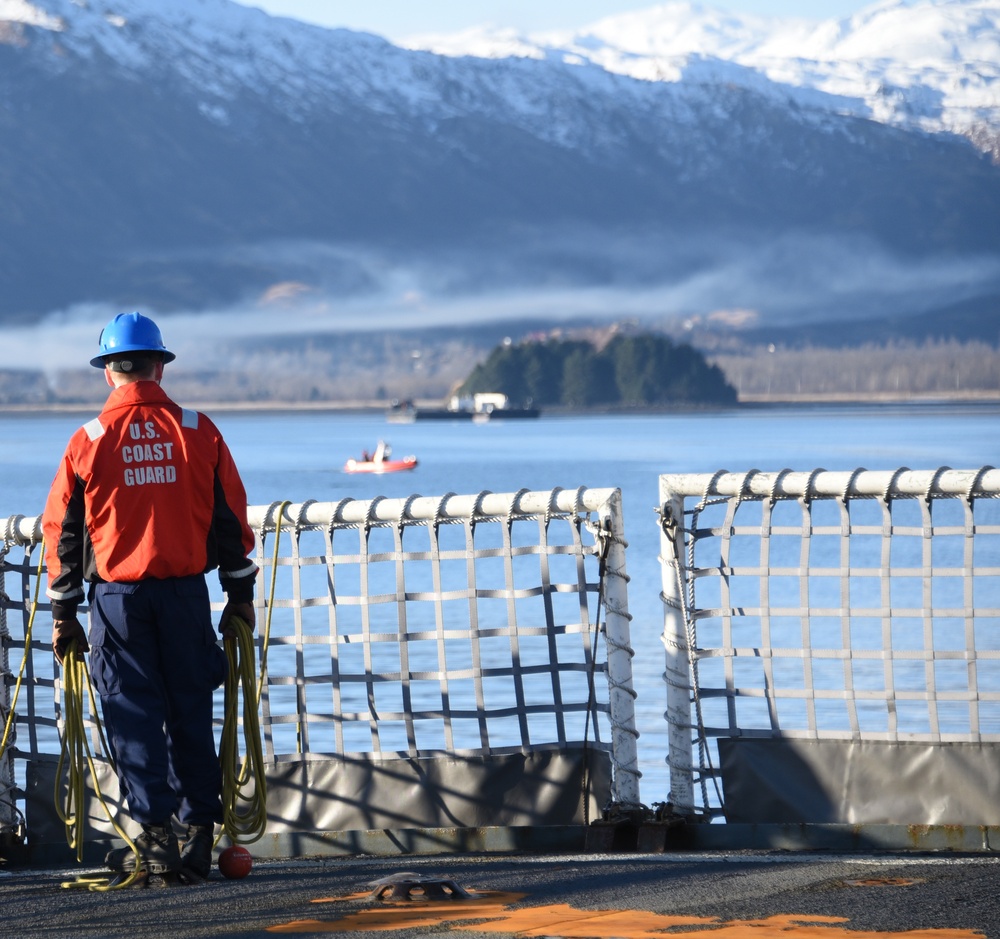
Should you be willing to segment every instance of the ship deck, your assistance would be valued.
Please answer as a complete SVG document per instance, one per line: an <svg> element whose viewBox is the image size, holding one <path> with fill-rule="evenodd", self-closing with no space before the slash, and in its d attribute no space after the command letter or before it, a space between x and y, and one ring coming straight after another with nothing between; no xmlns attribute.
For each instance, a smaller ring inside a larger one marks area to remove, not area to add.
<svg viewBox="0 0 1000 939"><path fill-rule="evenodd" d="M634 939L719 933L729 939L808 936L812 939L870 939L908 934L907 939L976 939L994 934L1000 918L1000 893L996 889L1000 858L983 854L880 852L858 854L818 851L733 850L650 853L460 854L414 857L325 857L259 861L245 880L225 880L216 870L206 883L189 887L126 889L102 893L63 886L89 871L78 869L0 869L5 924L18 939L58 935L107 939L170 936L174 939L229 936L257 939L278 935L384 935L410 939L452 935L576 937ZM411 880L450 882L473 895L463 899L383 901L373 896L374 884L402 874Z"/></svg>

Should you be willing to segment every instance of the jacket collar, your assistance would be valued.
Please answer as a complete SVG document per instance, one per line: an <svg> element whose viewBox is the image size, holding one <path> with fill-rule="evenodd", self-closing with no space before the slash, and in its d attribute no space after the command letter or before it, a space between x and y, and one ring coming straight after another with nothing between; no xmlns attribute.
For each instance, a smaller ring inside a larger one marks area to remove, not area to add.
<svg viewBox="0 0 1000 939"><path fill-rule="evenodd" d="M142 404L162 404L173 403L157 382L150 380L133 381L113 389L110 393L103 408L102 413L123 408L131 407Z"/></svg>

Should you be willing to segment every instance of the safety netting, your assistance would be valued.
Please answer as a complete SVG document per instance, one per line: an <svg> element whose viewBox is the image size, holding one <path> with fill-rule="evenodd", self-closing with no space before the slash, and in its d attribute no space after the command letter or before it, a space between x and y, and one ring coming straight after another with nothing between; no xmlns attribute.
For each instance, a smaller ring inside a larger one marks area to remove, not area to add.
<svg viewBox="0 0 1000 939"><path fill-rule="evenodd" d="M961 744L964 761L987 777L997 765L995 744L1000 738L1000 472L989 467L972 471L796 472L661 476L660 486L672 801L690 811L717 813L736 798L765 804L767 784L787 803L789 790L814 783L822 790L824 821L859 817L849 801L879 801L873 792L846 794L862 775L890 801L918 780L892 776L903 762L916 774L922 745ZM726 800L718 789L719 763L732 765ZM775 809L776 818L752 814L754 820L809 820ZM892 821L891 812L872 809L865 818ZM870 772L877 760L887 768L883 774Z"/></svg>
<svg viewBox="0 0 1000 939"><path fill-rule="evenodd" d="M262 671L259 708L272 828L369 829L443 825L550 824L586 820L612 799L637 800L637 766L623 531L619 491L583 489L322 502L251 507L248 518L257 535L257 650ZM51 656L48 606L42 588L34 637L26 635L40 572L37 519L9 519L3 560L5 676L25 670L6 757L50 766L56 759L61 715L59 674ZM3 798L9 815L18 814L19 783L8 778ZM85 713L95 752L101 748L91 706ZM220 696L216 720L224 721Z"/></svg>

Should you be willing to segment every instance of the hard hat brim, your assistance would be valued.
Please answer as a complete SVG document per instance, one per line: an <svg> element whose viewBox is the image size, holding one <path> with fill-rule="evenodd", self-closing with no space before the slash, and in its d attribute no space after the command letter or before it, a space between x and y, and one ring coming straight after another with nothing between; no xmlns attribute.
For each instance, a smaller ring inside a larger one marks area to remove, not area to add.
<svg viewBox="0 0 1000 939"><path fill-rule="evenodd" d="M106 367L106 359L116 357L129 352L137 352L158 353L162 355L162 362L165 364L173 361L177 358L175 354L164 349L151 349L144 347L139 347L129 348L123 347L121 348L116 348L114 352L96 356L90 360L90 364L95 367L102 369Z"/></svg>

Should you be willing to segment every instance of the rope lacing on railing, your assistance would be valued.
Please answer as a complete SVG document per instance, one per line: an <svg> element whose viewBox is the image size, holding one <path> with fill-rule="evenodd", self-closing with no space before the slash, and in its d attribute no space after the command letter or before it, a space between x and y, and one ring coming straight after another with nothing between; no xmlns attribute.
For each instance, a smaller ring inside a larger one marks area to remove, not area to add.
<svg viewBox="0 0 1000 939"><path fill-rule="evenodd" d="M585 527L594 536L599 558L601 565L601 573L603 577L615 577L628 584L631 578L621 566L613 567L609 565L608 559L612 545L620 546L623 550L628 547L628 542L600 524L586 522ZM631 621L631 614L620 609L616 609L612 611ZM606 608L611 611L611 606Z"/></svg>
<svg viewBox="0 0 1000 939"><path fill-rule="evenodd" d="M982 498L984 494L980 489L982 481L986 474L995 468L991 465L985 465L979 469L966 492L965 497L967 503L971 507L976 497ZM994 498L998 495L990 492L989 497Z"/></svg>
<svg viewBox="0 0 1000 939"><path fill-rule="evenodd" d="M15 542L15 533L19 520L24 517L21 515L15 515L7 518L5 525L2 550L0 548L0 557L4 557Z"/></svg>
<svg viewBox="0 0 1000 939"><path fill-rule="evenodd" d="M302 531L302 529L308 525L307 517L309 508L314 504L318 504L318 500L310 499L305 501L300 505L294 521L295 529L297 533Z"/></svg>
<svg viewBox="0 0 1000 939"><path fill-rule="evenodd" d="M881 501L888 506L895 497L895 491L899 480L903 473L910 472L909 468L904 466L894 471L882 493Z"/></svg>
<svg viewBox="0 0 1000 939"><path fill-rule="evenodd" d="M935 491L938 487L941 476L946 472L948 472L951 468L947 466L942 466L935 471L930 481L924 494L924 501L929 508L935 495Z"/></svg>
<svg viewBox="0 0 1000 939"><path fill-rule="evenodd" d="M785 477L793 471L789 468L784 468L775 475L768 493L768 501L769 507L773 509L779 499L778 490Z"/></svg>
<svg viewBox="0 0 1000 939"><path fill-rule="evenodd" d="M442 523L447 523L450 521L444 514L445 507L450 499L456 496L456 493L449 491L440 498L434 512L434 516L430 523L432 528L436 532Z"/></svg>
<svg viewBox="0 0 1000 939"><path fill-rule="evenodd" d="M376 511L377 507L381 502L386 501L386 497L382 496L376 496L369 502L364 521L362 525L366 538L373 527L377 526Z"/></svg>
<svg viewBox="0 0 1000 939"><path fill-rule="evenodd" d="M850 538L852 531L852 521L849 503L852 497L851 493L859 476L867 472L866 468L858 467L851 472L840 493L836 500L838 505L841 519L841 538ZM874 496L862 496L856 495L852 498L874 498Z"/></svg>
<svg viewBox="0 0 1000 939"><path fill-rule="evenodd" d="M600 565L600 583L598 604L604 606L605 616L616 615L630 622L633 616L616 600L609 600L606 585L608 579L614 577L628 582L628 575L620 567L616 568L609 566L608 561L612 545L627 547L627 542L613 533L609 528L587 523L586 528L591 531L600 547L599 557ZM605 629L604 634L610 657L612 651L626 653L630 659L636 654L629 644L620 642ZM608 687L624 692L634 699L638 696L635 690L616 680L608 668ZM621 730L637 735L635 731L620 727ZM617 597L617 591L611 592Z"/></svg>
<svg viewBox="0 0 1000 939"><path fill-rule="evenodd" d="M824 468L816 468L810 472L799 501L807 510L814 498L814 490L815 482L818 476L826 472Z"/></svg>
<svg viewBox="0 0 1000 939"><path fill-rule="evenodd" d="M613 599L609 601L607 588L611 577L628 581L628 576L621 566L610 566L609 561L613 546L625 547L627 543L613 532L609 518L596 523L588 517L584 519L580 513L583 487L577 490L571 521L578 530L581 522L594 539L599 565L598 594L588 678L589 692L587 719L588 727L595 697L594 672L596 668L596 651L598 635L603 632L609 664L605 671L609 697L616 692L625 694L635 701L637 692L625 682L619 680L610 665L612 657L624 652L631 661L635 653L628 643L620 642L607 628L601 629L601 610L603 605L605 623L611 615L631 621L631 614L617 601L618 591L611 591ZM613 774L616 780L623 773L637 779L641 775L635 759L626 764L618 758L618 748L612 747ZM634 739L639 738L636 728L616 719L617 709L608 710L612 736L630 736ZM585 811L585 822L590 820Z"/></svg>
<svg viewBox="0 0 1000 939"><path fill-rule="evenodd" d="M509 531L512 527L514 516L522 496L530 492L529 488L522 488L512 495L506 518L506 524Z"/></svg>
<svg viewBox="0 0 1000 939"><path fill-rule="evenodd" d="M332 536L333 531L337 528L346 529L359 527L355 525L347 526L343 523L338 521L342 514L344 507L354 501L351 497L347 497L341 499L335 506L331 513L329 522L327 528L327 532Z"/></svg>
<svg viewBox="0 0 1000 939"><path fill-rule="evenodd" d="M581 523L585 515L583 498L586 488L582 486L577 488L575 495L574 502L570 517L572 524L577 528ZM553 490L555 492L562 490Z"/></svg>
<svg viewBox="0 0 1000 939"><path fill-rule="evenodd" d="M558 498L558 494L562 491L562 487L554 487L550 492L546 505L545 511L542 520L543 528L547 533L550 523L554 504Z"/></svg>
<svg viewBox="0 0 1000 939"><path fill-rule="evenodd" d="M477 524L484 516L482 512L482 503L487 496L492 495L492 490L481 490L476 497L470 515L468 523L470 527L470 530L474 531Z"/></svg>
<svg viewBox="0 0 1000 939"><path fill-rule="evenodd" d="M850 474L840 494L838 501L844 505L852 496L852 489L854 489L857 479L868 470L864 467L856 467ZM869 496L864 496L856 493L853 498L872 498Z"/></svg>
<svg viewBox="0 0 1000 939"><path fill-rule="evenodd" d="M412 494L406 498L401 507L396 522L396 528L400 536L407 525L407 521L413 521L409 517L410 508L415 500L421 497L417 494Z"/></svg>

